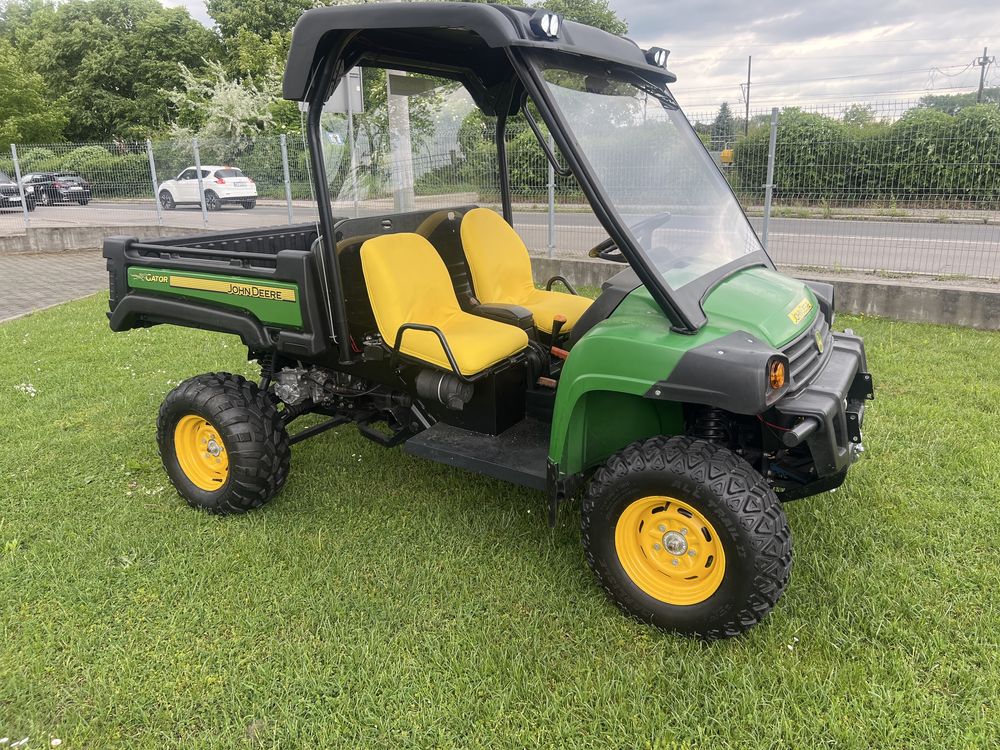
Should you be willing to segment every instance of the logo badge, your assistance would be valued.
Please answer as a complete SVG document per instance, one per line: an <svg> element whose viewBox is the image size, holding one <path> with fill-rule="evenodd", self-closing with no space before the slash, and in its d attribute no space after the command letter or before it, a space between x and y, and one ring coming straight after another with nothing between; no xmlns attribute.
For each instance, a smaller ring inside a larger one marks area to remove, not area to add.
<svg viewBox="0 0 1000 750"><path fill-rule="evenodd" d="M807 298L803 298L788 314L788 317L793 324L799 324L802 320L806 318L813 308L812 304Z"/></svg>
<svg viewBox="0 0 1000 750"><path fill-rule="evenodd" d="M824 343L822 333L821 331L815 331L815 340L817 349L820 355L824 352Z"/></svg>

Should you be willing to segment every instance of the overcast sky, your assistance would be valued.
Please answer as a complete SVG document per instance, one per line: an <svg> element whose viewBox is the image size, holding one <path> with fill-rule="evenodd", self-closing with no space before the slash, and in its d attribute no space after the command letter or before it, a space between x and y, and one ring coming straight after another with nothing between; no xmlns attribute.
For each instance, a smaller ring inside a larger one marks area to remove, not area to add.
<svg viewBox="0 0 1000 750"><path fill-rule="evenodd" d="M746 79L747 54L753 56L751 103L752 109L783 105L918 98L931 88L944 93L973 90L979 81L979 68L971 65L986 44L996 46L990 54L1000 56L1000 3L995 0L967 0L933 3L928 0L816 0L794 3L775 0L610 0L611 7L630 24L630 36L644 47L653 44L671 49L670 67L679 77L672 89L689 114L715 109L723 99L742 110L740 83ZM210 26L202 0L160 0L167 6L186 6L195 18ZM1000 63L988 68L987 81L1000 86Z"/></svg>

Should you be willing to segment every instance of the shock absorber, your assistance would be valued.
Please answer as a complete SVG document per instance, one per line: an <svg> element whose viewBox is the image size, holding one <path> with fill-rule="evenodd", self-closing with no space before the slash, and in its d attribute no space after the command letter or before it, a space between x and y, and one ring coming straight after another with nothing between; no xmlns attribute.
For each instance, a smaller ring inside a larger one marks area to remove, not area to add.
<svg viewBox="0 0 1000 750"><path fill-rule="evenodd" d="M689 434L694 437L720 443L728 443L730 438L730 422L726 414L723 410L713 407L705 407L697 412L689 428Z"/></svg>

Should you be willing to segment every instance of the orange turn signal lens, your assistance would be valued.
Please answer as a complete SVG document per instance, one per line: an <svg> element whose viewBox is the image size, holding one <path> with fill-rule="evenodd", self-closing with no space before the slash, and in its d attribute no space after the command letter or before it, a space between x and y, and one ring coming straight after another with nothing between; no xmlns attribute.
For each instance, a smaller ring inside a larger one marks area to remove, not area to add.
<svg viewBox="0 0 1000 750"><path fill-rule="evenodd" d="M770 362L768 366L768 381L771 388L776 390L781 388L785 385L787 378L787 368L785 362L775 359Z"/></svg>

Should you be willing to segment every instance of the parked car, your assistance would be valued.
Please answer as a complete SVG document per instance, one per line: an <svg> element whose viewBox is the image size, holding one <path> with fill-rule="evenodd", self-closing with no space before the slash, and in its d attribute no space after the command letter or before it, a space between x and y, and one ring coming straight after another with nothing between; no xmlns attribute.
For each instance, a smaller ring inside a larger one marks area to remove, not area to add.
<svg viewBox="0 0 1000 750"><path fill-rule="evenodd" d="M22 203L21 192L16 181L4 172L0 172L0 210L22 210ZM27 210L33 211L35 207L35 201L33 196L26 188L24 198L27 206Z"/></svg>
<svg viewBox="0 0 1000 750"><path fill-rule="evenodd" d="M238 167L202 165L201 170L201 180L204 192L205 206L208 211L217 211L225 204L238 204L247 209L255 208L257 197L257 191L254 180L245 175ZM192 166L181 172L176 178L162 183L159 192L159 199L162 207L170 211L179 205L200 205L201 201L199 191L198 168Z"/></svg>
<svg viewBox="0 0 1000 750"><path fill-rule="evenodd" d="M73 172L43 172L26 174L22 178L22 183L26 188L31 188L37 203L44 206L59 202L75 202L85 206L90 202L92 195L91 185L80 174Z"/></svg>

